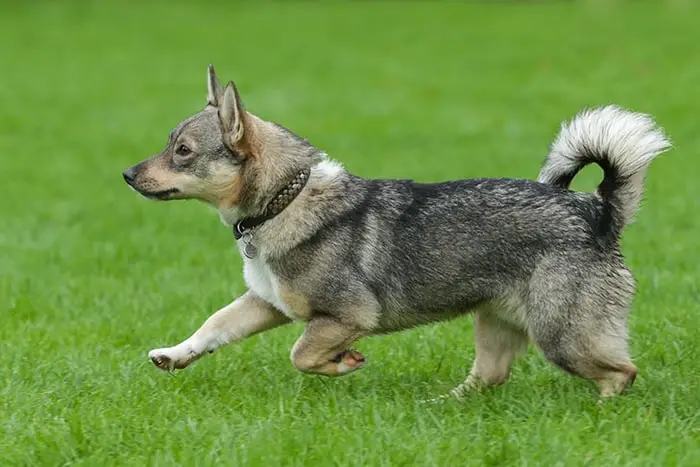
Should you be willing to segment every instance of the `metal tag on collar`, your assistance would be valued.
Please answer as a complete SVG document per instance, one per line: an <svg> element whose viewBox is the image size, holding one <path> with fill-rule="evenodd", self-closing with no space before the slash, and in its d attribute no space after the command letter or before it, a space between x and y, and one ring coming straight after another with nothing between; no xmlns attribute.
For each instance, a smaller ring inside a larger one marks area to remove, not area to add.
<svg viewBox="0 0 700 467"><path fill-rule="evenodd" d="M243 251L244 255L249 259L253 259L257 256L258 252L257 248L252 243L252 237L250 233L247 233L242 236L242 240L244 244Z"/></svg>

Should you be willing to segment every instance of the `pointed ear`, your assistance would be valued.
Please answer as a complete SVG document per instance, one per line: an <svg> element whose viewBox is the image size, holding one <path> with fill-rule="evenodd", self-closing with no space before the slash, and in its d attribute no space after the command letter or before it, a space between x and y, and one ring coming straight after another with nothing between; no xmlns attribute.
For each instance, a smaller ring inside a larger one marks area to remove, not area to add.
<svg viewBox="0 0 700 467"><path fill-rule="evenodd" d="M214 106L219 106L223 98L224 90L220 82L215 73L213 65L209 65L208 70L208 77L207 81L208 89L207 104Z"/></svg>
<svg viewBox="0 0 700 467"><path fill-rule="evenodd" d="M244 136L246 114L244 107L234 82L229 82L223 93L218 113L224 134L225 139L230 145L234 145L242 140Z"/></svg>

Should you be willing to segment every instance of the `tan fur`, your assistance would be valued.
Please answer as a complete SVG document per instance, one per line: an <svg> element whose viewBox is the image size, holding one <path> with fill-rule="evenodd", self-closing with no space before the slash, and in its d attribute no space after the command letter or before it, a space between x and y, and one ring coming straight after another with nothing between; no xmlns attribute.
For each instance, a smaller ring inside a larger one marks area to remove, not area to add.
<svg viewBox="0 0 700 467"><path fill-rule="evenodd" d="M307 298L302 294L292 288L287 284L281 284L279 294L281 299L298 319L306 321L310 319L313 311Z"/></svg>
<svg viewBox="0 0 700 467"><path fill-rule="evenodd" d="M263 156L265 145L265 122L248 111L243 111L243 117L244 133L245 137L239 142L239 148L244 155L251 157L259 158Z"/></svg>
<svg viewBox="0 0 700 467"><path fill-rule="evenodd" d="M240 203L244 187L244 176L241 174L231 175L230 181L218 195L218 207L221 209L228 209L236 206Z"/></svg>

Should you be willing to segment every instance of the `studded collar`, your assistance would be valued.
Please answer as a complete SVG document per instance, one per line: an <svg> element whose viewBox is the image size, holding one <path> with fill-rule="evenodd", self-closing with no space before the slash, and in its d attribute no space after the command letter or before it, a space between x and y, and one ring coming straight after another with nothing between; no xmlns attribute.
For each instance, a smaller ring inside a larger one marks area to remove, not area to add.
<svg viewBox="0 0 700 467"><path fill-rule="evenodd" d="M233 234L236 240L241 239L244 235L249 234L252 230L281 213L299 194L303 189L308 181L310 174L310 168L305 168L296 174L296 176L282 189L276 195L267 205L262 214L254 217L245 218L238 221L233 227Z"/></svg>

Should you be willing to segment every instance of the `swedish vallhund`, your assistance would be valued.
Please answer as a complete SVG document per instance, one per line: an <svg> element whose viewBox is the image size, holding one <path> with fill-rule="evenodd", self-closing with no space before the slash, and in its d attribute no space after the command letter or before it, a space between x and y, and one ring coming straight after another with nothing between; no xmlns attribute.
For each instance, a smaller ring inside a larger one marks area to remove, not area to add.
<svg viewBox="0 0 700 467"><path fill-rule="evenodd" d="M151 350L148 357L159 369L182 369L221 346L293 321L303 321L306 328L291 350L291 361L299 371L330 376L344 375L365 366L365 356L350 346L364 336L389 333L473 312L477 354L469 376L449 394L459 398L469 390L503 383L508 377L515 356L532 340L549 361L570 373L597 382L602 397L617 395L633 382L638 372L628 353L627 317L636 284L620 253L620 236L640 205L646 169L655 157L670 148L669 142L650 116L611 106L585 110L563 125L535 181L516 179L468 179L426 184L396 179L367 179L351 174L322 151L284 127L247 112L233 82L223 88L210 65L208 73L208 101L203 110L177 124L162 152L122 172L127 184L147 198L159 200L198 199L215 207L226 225L230 226L244 262L244 277L249 291L214 313L191 337L172 347ZM604 178L593 194L568 190L572 180L583 167L593 162L603 168Z"/></svg>

